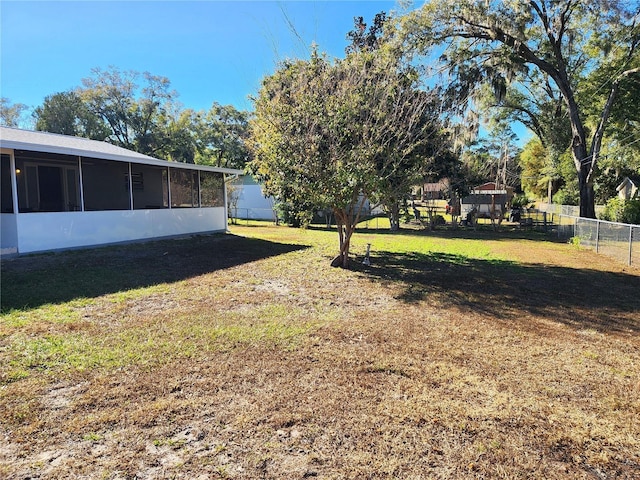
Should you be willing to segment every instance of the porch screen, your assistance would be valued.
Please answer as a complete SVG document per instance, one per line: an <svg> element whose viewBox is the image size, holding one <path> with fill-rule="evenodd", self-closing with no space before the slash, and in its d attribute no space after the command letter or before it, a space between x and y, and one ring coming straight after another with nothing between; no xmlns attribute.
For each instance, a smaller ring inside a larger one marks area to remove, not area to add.
<svg viewBox="0 0 640 480"><path fill-rule="evenodd" d="M193 170L170 168L170 176L171 204L172 208L193 207L199 207L199 201L198 172Z"/></svg>
<svg viewBox="0 0 640 480"><path fill-rule="evenodd" d="M169 207L167 168L156 166L132 163L131 167L134 209L157 209Z"/></svg>
<svg viewBox="0 0 640 480"><path fill-rule="evenodd" d="M67 155L25 151L16 151L15 155L19 213L77 211L81 210L78 157Z"/></svg>
<svg viewBox="0 0 640 480"><path fill-rule="evenodd" d="M114 210L130 210L131 206L129 186L129 163L86 158L82 158L82 173L85 211Z"/></svg>
<svg viewBox="0 0 640 480"><path fill-rule="evenodd" d="M220 207L224 206L224 181L222 173L201 171L200 174L201 196L202 207Z"/></svg>

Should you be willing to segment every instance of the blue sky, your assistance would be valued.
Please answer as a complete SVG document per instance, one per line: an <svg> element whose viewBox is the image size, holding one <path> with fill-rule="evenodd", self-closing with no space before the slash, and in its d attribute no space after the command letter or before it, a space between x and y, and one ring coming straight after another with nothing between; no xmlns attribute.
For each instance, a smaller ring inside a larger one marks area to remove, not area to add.
<svg viewBox="0 0 640 480"><path fill-rule="evenodd" d="M106 69L110 66L168 77L183 107L206 111L215 102L234 105L238 109L252 109L248 96L256 93L262 78L275 70L278 61L287 58L307 57L313 41L323 51L334 57L342 57L347 44L346 35L353 27L353 16L363 16L369 25L377 12L401 9L394 1L133 1L0 1L0 95L9 99L11 103L23 103L32 108L40 106L47 95L69 90L81 84L81 79L90 76L92 68Z"/></svg>

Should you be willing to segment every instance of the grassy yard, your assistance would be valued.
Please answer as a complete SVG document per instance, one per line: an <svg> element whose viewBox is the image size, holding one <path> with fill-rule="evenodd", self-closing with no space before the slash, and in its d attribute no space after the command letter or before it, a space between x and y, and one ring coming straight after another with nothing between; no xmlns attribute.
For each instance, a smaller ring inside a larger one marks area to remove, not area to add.
<svg viewBox="0 0 640 480"><path fill-rule="evenodd" d="M640 474L640 271L578 247L554 242L530 232L357 232L353 241L354 264L351 270L332 269L328 264L337 250L337 233L253 224L232 226L229 234L2 260L0 339L0 478L187 479L541 478L638 478ZM360 263L368 242L371 246L371 267Z"/></svg>

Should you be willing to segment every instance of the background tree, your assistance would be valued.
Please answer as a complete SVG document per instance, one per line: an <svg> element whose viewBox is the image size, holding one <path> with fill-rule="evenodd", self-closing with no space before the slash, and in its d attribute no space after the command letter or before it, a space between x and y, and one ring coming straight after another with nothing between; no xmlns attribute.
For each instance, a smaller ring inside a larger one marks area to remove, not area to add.
<svg viewBox="0 0 640 480"><path fill-rule="evenodd" d="M42 106L37 107L33 114L36 130L66 135L78 136L103 141L110 136L111 132L108 126L101 118L89 111L79 94L74 90L52 94L46 97Z"/></svg>
<svg viewBox="0 0 640 480"><path fill-rule="evenodd" d="M0 125L10 127L18 127L22 124L24 113L30 108L26 105L21 103L13 104L7 97L0 97Z"/></svg>
<svg viewBox="0 0 640 480"><path fill-rule="evenodd" d="M542 143L537 137L529 141L524 147L520 156L520 163L522 170L521 185L526 194L534 198L544 198L548 196L549 192L548 188L550 179L545 173L547 153Z"/></svg>
<svg viewBox="0 0 640 480"><path fill-rule="evenodd" d="M197 146L199 114L190 109L182 110L176 105L173 112L163 112L163 120L159 123L164 125L161 130L161 134L165 135L165 141L161 147L157 150L155 155L166 160L188 163L197 163Z"/></svg>
<svg viewBox="0 0 640 480"><path fill-rule="evenodd" d="M208 112L199 115L198 120L194 121L197 131L197 163L214 165L220 167L243 169L250 158L250 151L247 145L249 134L249 113L238 110L231 105L224 106L214 102Z"/></svg>
<svg viewBox="0 0 640 480"><path fill-rule="evenodd" d="M111 141L123 147L148 155L153 155L168 148L170 137L166 131L175 98L177 94L170 89L170 83L167 78L153 75L147 72L141 74L134 71L121 71L113 66L104 71L98 68L92 70L93 76L82 80L83 87L79 90L83 100L89 111L103 119L111 131ZM138 79L142 76L144 82L139 86Z"/></svg>
<svg viewBox="0 0 640 480"><path fill-rule="evenodd" d="M498 99L504 97L508 85L517 83L519 92L528 97L532 69L538 71L542 82L561 95L571 130L570 146L578 181L581 216L595 218L594 180L598 172L598 162L603 138L612 109L621 91L628 87L626 80L639 72L638 44L640 40L637 3L618 0L600 0L592 2L577 0L531 0L527 2L490 2L470 0L443 1L429 1L419 10L403 19L405 38L416 51L426 52L436 45L447 45L441 58L452 77L451 92L465 102L479 92L477 85L490 83ZM614 76L598 90L598 97L604 99L595 117L590 118L586 105L594 99L579 98L576 93L590 71L609 61L609 54L614 48L619 49Z"/></svg>
<svg viewBox="0 0 640 480"><path fill-rule="evenodd" d="M371 25L367 31L367 25L364 21L364 17L354 17L354 29L347 34L347 38L351 43L346 47L345 52L347 54L377 50L382 44L384 36L384 26L388 19L386 12L382 11L374 16L373 25Z"/></svg>
<svg viewBox="0 0 640 480"><path fill-rule="evenodd" d="M266 192L283 202L292 202L297 205L311 205L318 209L331 209L338 226L340 249L335 262L347 268L351 237L359 220L365 198L380 200L392 193L398 172L403 172L409 178L421 170L417 166L426 156L429 144L437 139L439 118L432 114L437 95L417 88L419 79L416 73L401 68L397 58L387 52L366 53L360 52L350 55L346 59L332 63L314 52L310 61L287 62L273 75L265 79L255 103L255 117L252 127L252 138L256 157L252 164L253 171L264 183Z"/></svg>

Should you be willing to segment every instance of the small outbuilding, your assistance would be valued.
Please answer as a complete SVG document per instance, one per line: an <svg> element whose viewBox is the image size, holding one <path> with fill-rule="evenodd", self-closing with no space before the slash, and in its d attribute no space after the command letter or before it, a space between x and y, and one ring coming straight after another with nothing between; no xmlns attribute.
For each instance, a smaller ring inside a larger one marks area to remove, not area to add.
<svg viewBox="0 0 640 480"><path fill-rule="evenodd" d="M0 217L1 221L0 254L20 254L136 241L203 233L224 232L227 228L227 209L225 175L241 175L240 170L171 162L140 154L108 143L70 136L0 127L1 181Z"/></svg>
<svg viewBox="0 0 640 480"><path fill-rule="evenodd" d="M622 200L630 200L640 198L640 177L635 178L625 177L625 179L618 185L617 190L618 194L618 198Z"/></svg>
<svg viewBox="0 0 640 480"><path fill-rule="evenodd" d="M514 195L514 188L507 186L502 186L498 185L494 182L487 182L472 189L470 194L462 199L461 204L461 216L466 217L471 210L475 209L477 217L492 218L502 218L506 210L507 206L511 201Z"/></svg>

